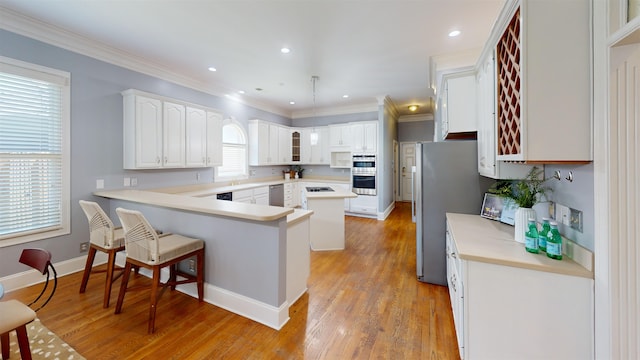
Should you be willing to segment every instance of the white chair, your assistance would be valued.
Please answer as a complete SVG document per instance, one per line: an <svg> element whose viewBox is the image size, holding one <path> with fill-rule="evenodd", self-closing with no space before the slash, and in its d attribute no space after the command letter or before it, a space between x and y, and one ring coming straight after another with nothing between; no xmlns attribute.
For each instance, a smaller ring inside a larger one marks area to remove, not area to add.
<svg viewBox="0 0 640 360"><path fill-rule="evenodd" d="M149 314L148 333L153 333L155 329L156 305L163 292L158 293L158 289L169 287L174 290L176 285L197 282L198 300L202 303L204 295L204 241L175 234L165 234L159 236L143 215L138 211L117 208L116 212L125 231L126 262L115 312L117 314L121 313L124 298L126 291L135 289L127 287L132 267L137 266L152 270L152 277ZM177 266L178 262L196 256L196 276L183 272ZM160 279L160 272L163 267L170 267L169 280L163 284ZM178 281L177 274L186 279Z"/></svg>
<svg viewBox="0 0 640 360"><path fill-rule="evenodd" d="M124 230L120 227L115 227L113 223L100 206L95 202L80 200L79 203L85 214L89 223L90 237L90 244L84 272L80 288L80 293L84 293L91 273L97 273L106 272L106 277L103 302L103 308L108 308L109 306L112 283L121 275L123 269L115 265L116 254L125 249L124 240ZM107 266L107 270L93 270L93 264L97 250L108 254ZM114 278L114 271L120 271Z"/></svg>
<svg viewBox="0 0 640 360"><path fill-rule="evenodd" d="M10 355L9 333L15 329L16 332L22 360L32 360L28 336L27 334L26 325L36 318L36 312L26 305L16 300L0 301L0 342L2 357L4 359L9 359Z"/></svg>

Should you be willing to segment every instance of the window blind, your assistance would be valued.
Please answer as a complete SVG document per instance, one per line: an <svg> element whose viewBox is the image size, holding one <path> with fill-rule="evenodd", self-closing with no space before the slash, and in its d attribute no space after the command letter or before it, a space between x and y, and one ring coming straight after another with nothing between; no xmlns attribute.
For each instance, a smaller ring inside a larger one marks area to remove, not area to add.
<svg viewBox="0 0 640 360"><path fill-rule="evenodd" d="M63 163L63 90L66 80L36 71L37 78L29 77L29 70L4 64L0 70L0 239L57 229L63 226ZM20 71L4 72L8 69Z"/></svg>
<svg viewBox="0 0 640 360"><path fill-rule="evenodd" d="M223 165L217 168L217 177L223 178L242 177L247 175L247 153L246 138L243 131L240 126L232 122L223 126Z"/></svg>

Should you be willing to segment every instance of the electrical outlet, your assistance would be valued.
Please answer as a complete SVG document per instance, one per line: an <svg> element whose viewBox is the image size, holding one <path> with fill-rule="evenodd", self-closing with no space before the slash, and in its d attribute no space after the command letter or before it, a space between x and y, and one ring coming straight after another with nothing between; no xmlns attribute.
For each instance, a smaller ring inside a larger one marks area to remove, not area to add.
<svg viewBox="0 0 640 360"><path fill-rule="evenodd" d="M193 273L196 271L195 268L195 260L193 259L189 259L189 271Z"/></svg>
<svg viewBox="0 0 640 360"><path fill-rule="evenodd" d="M89 242L82 242L84 243L80 243L80 252L83 253L88 251L89 247Z"/></svg>
<svg viewBox="0 0 640 360"><path fill-rule="evenodd" d="M96 189L103 189L104 187L104 179L97 179L96 182Z"/></svg>
<svg viewBox="0 0 640 360"><path fill-rule="evenodd" d="M570 214L569 207L560 204L556 204L555 208L556 220L557 222L565 225L569 225L570 219Z"/></svg>
<svg viewBox="0 0 640 360"><path fill-rule="evenodd" d="M131 179L127 177L124 178L124 184L123 182L124 187L130 187L131 185Z"/></svg>
<svg viewBox="0 0 640 360"><path fill-rule="evenodd" d="M583 229L583 220L582 211L577 210L572 208L570 208L570 227L582 233Z"/></svg>
<svg viewBox="0 0 640 360"><path fill-rule="evenodd" d="M200 173L196 173L196 179L199 183L201 177Z"/></svg>
<svg viewBox="0 0 640 360"><path fill-rule="evenodd" d="M134 187L138 185L138 181L137 178L131 178L131 186Z"/></svg>

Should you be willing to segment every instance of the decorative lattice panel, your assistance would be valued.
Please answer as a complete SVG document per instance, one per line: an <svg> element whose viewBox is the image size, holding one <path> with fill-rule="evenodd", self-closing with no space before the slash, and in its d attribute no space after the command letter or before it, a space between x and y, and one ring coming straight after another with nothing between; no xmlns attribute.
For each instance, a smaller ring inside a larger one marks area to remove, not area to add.
<svg viewBox="0 0 640 360"><path fill-rule="evenodd" d="M520 85L521 81L520 68L520 9L518 9L514 15L497 45L498 107L498 155L509 155L520 154L521 150L520 136L521 130L520 107Z"/></svg>

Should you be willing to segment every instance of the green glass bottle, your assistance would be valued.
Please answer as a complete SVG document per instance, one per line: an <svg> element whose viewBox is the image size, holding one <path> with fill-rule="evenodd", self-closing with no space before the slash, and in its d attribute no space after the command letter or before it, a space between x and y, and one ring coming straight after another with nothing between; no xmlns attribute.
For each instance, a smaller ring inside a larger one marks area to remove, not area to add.
<svg viewBox="0 0 640 360"><path fill-rule="evenodd" d="M547 250L547 235L551 229L550 226L550 219L546 217L544 217L542 223L542 227L541 231L539 231L538 235L539 233L538 245L539 249L546 252Z"/></svg>
<svg viewBox="0 0 640 360"><path fill-rule="evenodd" d="M538 242L539 237L537 229L536 220L532 218L528 218L528 229L525 233L525 248L527 252L534 253L539 253Z"/></svg>
<svg viewBox="0 0 640 360"><path fill-rule="evenodd" d="M547 235L547 244L546 248L547 256L550 258L558 260L562 260L562 238L558 230L557 222L554 221L550 221L550 225L551 229Z"/></svg>

